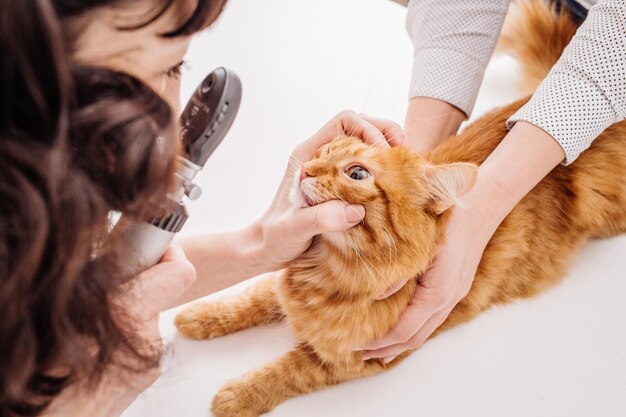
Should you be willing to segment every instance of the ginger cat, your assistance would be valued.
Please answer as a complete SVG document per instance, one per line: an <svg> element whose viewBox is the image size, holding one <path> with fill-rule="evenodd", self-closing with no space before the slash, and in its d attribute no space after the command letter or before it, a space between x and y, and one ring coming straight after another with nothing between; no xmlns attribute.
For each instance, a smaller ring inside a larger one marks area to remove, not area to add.
<svg viewBox="0 0 626 417"><path fill-rule="evenodd" d="M175 325L183 335L196 339L210 339L253 326L286 318L300 343L279 359L226 384L213 399L212 410L216 417L255 417L269 411L288 398L356 378L377 374L401 362L408 352L386 365L379 360L362 361L362 354L353 350L386 334L406 308L417 286L414 279L388 299L375 302L374 298L397 281L422 274L433 260L454 200L472 186L477 165L483 162L506 134L505 120L525 103L525 99L489 113L424 157L401 147L382 149L370 147L354 137L342 136L320 149L313 160L303 165L307 175L297 191L308 205L336 198L366 206L365 221L345 232L319 235L310 248L284 270L255 285L238 298L208 303L197 303L178 315ZM470 292L456 307L437 332L468 320L493 305L536 294L560 280L573 254L587 239L612 236L626 231L626 123L619 123L606 130L571 166L558 166L519 203L497 230L485 251ZM556 61L576 29L566 13L558 14L540 1L522 2L520 14L500 43L517 53L528 76L527 87L541 79ZM546 49L545 39L554 40L556 48Z"/></svg>

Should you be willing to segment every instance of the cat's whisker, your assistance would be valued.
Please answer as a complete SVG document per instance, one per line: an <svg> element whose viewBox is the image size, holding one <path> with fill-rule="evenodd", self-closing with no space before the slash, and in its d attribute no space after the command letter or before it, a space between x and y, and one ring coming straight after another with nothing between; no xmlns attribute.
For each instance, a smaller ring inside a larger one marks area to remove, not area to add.
<svg viewBox="0 0 626 417"><path fill-rule="evenodd" d="M346 233L345 235L344 233L344 238L346 239L346 243L347 247L353 251L355 256L354 260L355 266L356 267L359 261L360 260L363 264L369 271L368 265L362 256L361 252L360 251L355 243L351 237Z"/></svg>
<svg viewBox="0 0 626 417"><path fill-rule="evenodd" d="M383 149L383 146L379 144L375 143L377 144L368 144L368 150L377 149L375 150L382 149Z"/></svg>
<svg viewBox="0 0 626 417"><path fill-rule="evenodd" d="M366 261L362 253L358 247L347 234L345 236L347 237L350 245L354 251L356 256L355 261L355 266L357 262L357 257L359 259L367 271L369 276L374 277L375 277L375 275L373 271L374 268L372 264Z"/></svg>
<svg viewBox="0 0 626 417"><path fill-rule="evenodd" d="M362 254L355 243L353 243L351 238L350 237L346 235L348 246L352 248L356 256L355 259L355 267L360 259L361 264L365 267L365 268L370 276L375 276L371 268L369 268L373 266L367 262L364 258Z"/></svg>
<svg viewBox="0 0 626 417"><path fill-rule="evenodd" d="M386 234L386 240L389 247L389 262L387 270L389 273L385 276L393 279L395 277L395 273L397 266L399 256L399 252L397 246L397 244L393 238ZM395 258L392 263L392 259L391 250L393 249L395 253ZM380 292L388 290L386 288Z"/></svg>
<svg viewBox="0 0 626 417"><path fill-rule="evenodd" d="M342 126L340 122L339 121L336 125L336 131L335 138L344 135L348 134Z"/></svg>
<svg viewBox="0 0 626 417"><path fill-rule="evenodd" d="M383 282L386 282L391 275L392 271L391 272L392 249L392 245L390 245L390 241L389 237L387 233L384 234L384 239L387 244L389 255L389 261L386 266L384 275L383 275L385 279L384 278Z"/></svg>
<svg viewBox="0 0 626 417"><path fill-rule="evenodd" d="M388 279L391 275L391 267L392 269L391 262L392 255L391 249L392 251L392 246L390 243L389 235L386 233L380 235L380 238L384 240L389 250L389 261L386 266L384 273L381 273L383 279L380 280L383 284L388 281ZM385 290L382 291L378 290L377 293L381 293Z"/></svg>
<svg viewBox="0 0 626 417"><path fill-rule="evenodd" d="M347 136L353 136L356 130L356 123L353 123L351 127L346 133Z"/></svg>
<svg viewBox="0 0 626 417"><path fill-rule="evenodd" d="M385 147L381 144L377 143L366 143L366 144L368 148L366 149L370 150L374 148L383 149L387 148Z"/></svg>
<svg viewBox="0 0 626 417"><path fill-rule="evenodd" d="M389 142L394 140L395 139L399 136L403 135L404 132L401 130L396 133L396 134L389 136L390 137L385 136L386 141L389 143ZM377 146L382 146L380 145L379 145Z"/></svg>
<svg viewBox="0 0 626 417"><path fill-rule="evenodd" d="M391 141L395 139L400 136L404 135L404 131L401 131L399 132L394 135L392 135L389 139L388 137L388 141Z"/></svg>
<svg viewBox="0 0 626 417"><path fill-rule="evenodd" d="M291 156L290 156L288 160L288 166L293 168L294 170L298 171L301 169L302 165L295 157Z"/></svg>
<svg viewBox="0 0 626 417"><path fill-rule="evenodd" d="M299 160L297 160L294 156L290 156L288 160L288 163L298 167L302 166L302 165Z"/></svg>

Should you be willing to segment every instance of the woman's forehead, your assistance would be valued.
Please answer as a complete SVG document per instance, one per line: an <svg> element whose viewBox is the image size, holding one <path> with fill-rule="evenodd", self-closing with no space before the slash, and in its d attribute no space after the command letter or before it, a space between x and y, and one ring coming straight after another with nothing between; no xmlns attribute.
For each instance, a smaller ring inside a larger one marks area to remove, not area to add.
<svg viewBox="0 0 626 417"><path fill-rule="evenodd" d="M107 7L96 10L86 17L79 39L76 40L74 57L79 63L104 66L130 73L141 78L149 77L156 71L162 71L164 65L180 61L186 52L190 42L190 36L166 38L161 35L175 28L187 17L184 13L193 13L193 7L187 12L180 4L190 4L189 0L175 1L176 6L170 7L155 20L144 27L129 30L121 29L136 26L156 12L150 5L156 3L151 1L128 2L134 4L123 7Z"/></svg>
<svg viewBox="0 0 626 417"><path fill-rule="evenodd" d="M154 0L141 0L118 3L113 7L109 6L101 9L106 13L102 16L109 20L109 25L118 29L134 31L144 29L148 29L157 34L164 34L174 31L183 25L193 14L198 4L198 0L178 0L174 1Z"/></svg>

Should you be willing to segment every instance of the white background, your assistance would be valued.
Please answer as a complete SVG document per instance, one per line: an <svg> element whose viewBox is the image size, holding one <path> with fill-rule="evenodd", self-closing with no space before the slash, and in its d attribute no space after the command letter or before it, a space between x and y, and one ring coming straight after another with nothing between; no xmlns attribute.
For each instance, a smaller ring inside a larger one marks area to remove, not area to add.
<svg viewBox="0 0 626 417"><path fill-rule="evenodd" d="M273 196L292 148L338 112L347 108L402 122L406 104L412 49L404 28L405 9L387 0L230 0L225 12L216 26L196 38L188 56L192 69L184 76L183 101L209 71L222 64L236 71L244 82L244 100L234 127L198 179L205 192L200 200L189 205L191 217L182 235L224 231L245 226L261 215ZM476 416L541 417L626 416L626 237L587 244L562 284L539 297L490 310L478 318L431 341L395 369L383 375L346 384L288 401L269 414L274 417L422 416L443 417ZM240 375L284 353L293 342L285 325L253 329L212 341L188 341L177 336L172 323L176 310L162 314L162 334L173 342L175 355L160 380L133 404L124 417L208 417L211 398L225 381ZM495 59L489 67L474 116L515 98L515 63L506 57ZM238 293L248 282L210 297Z"/></svg>

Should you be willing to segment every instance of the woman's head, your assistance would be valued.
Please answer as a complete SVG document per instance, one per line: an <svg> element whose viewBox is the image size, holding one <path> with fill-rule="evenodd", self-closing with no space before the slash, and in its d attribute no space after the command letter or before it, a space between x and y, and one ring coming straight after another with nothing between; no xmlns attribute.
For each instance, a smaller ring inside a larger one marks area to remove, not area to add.
<svg viewBox="0 0 626 417"><path fill-rule="evenodd" d="M0 92L0 317L0 415L35 415L66 385L82 377L96 378L114 359L115 351L138 355L138 344L125 332L126 324L114 319L112 300L120 284L132 277L124 277L122 247L106 238L109 212L116 210L138 216L166 194L178 144L175 122L178 84L174 61L180 62L189 42L189 36L210 24L219 14L226 0L103 0L15 0L0 3ZM148 367L157 358L144 358ZM88 352L85 344L97 347ZM94 258L95 252L108 256Z"/></svg>
<svg viewBox="0 0 626 417"><path fill-rule="evenodd" d="M180 71L183 64L183 58L188 48L192 34L202 29L215 20L222 9L226 0L146 0L136 1L122 0L88 1L54 1L65 17L66 29L72 41L71 53L75 61L82 64L100 66L127 73L141 80L164 98L177 111L178 105Z"/></svg>

